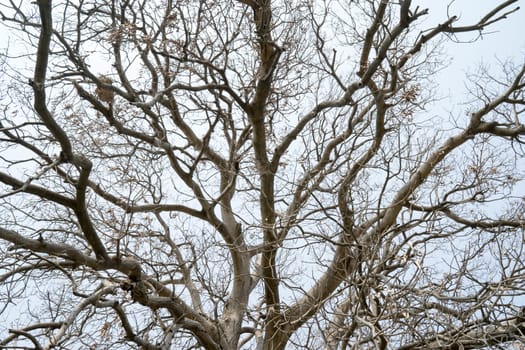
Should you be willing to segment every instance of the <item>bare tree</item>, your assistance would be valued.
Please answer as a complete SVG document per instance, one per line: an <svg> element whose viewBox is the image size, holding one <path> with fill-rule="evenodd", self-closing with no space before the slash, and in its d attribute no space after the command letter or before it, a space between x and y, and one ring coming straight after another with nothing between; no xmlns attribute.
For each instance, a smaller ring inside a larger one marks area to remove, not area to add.
<svg viewBox="0 0 525 350"><path fill-rule="evenodd" d="M38 0L33 3L9 0L0 5L1 22L10 33L2 55L0 186L0 294L2 311L0 348L119 349L445 349L524 348L525 340L524 196L518 190L525 132L525 64L502 61L500 73L481 70L470 78L470 97L465 115L435 115L428 110L435 98L435 75L445 64L440 47L445 40L470 40L518 10L517 0L491 2L495 7L474 23L466 23L452 13L437 24L424 21L429 11L406 0L309 1L245 0L229 1L147 0Z"/></svg>

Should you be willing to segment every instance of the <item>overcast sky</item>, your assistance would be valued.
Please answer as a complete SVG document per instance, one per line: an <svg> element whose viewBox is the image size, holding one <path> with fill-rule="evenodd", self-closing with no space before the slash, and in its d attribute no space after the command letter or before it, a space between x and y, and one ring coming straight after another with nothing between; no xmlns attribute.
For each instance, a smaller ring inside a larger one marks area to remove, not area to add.
<svg viewBox="0 0 525 350"><path fill-rule="evenodd" d="M518 0L511 8L521 6L522 8L505 19L488 27L480 38L473 42L467 43L477 36L470 34L458 35L458 39L466 41L462 43L446 43L446 50L451 60L450 65L439 74L438 81L444 94L448 96L455 102L463 101L466 97L465 93L466 73L474 73L481 63L489 67L491 71L497 73L500 69L498 60L505 61L511 57L517 65L522 64L525 60L525 11L524 0ZM455 0L449 8L450 15L460 15L456 25L468 25L476 22L501 1L487 0ZM447 7L443 5L449 2L440 0L416 0L414 4L430 9L430 13L423 23L423 27L430 27L436 23L440 23L447 18ZM442 108L447 109L452 103L443 103Z"/></svg>
<svg viewBox="0 0 525 350"><path fill-rule="evenodd" d="M501 73L501 61L512 60L517 66L525 64L525 11L525 0L519 0L514 4L512 9L520 5L521 9L511 14L505 19L488 27L481 37L476 41L468 43L449 43L445 45L447 54L451 57L450 65L441 71L435 79L439 85L438 92L443 98L424 114L428 115L441 115L451 113L461 122L469 108L469 104L461 104L470 100L466 88L468 73L475 73L482 63L487 69L496 76ZM465 25L475 23L501 1L487 0L457 0L450 6L450 14L461 16L456 25ZM414 2L422 7L430 9L430 14L423 24L430 27L437 22L441 23L447 16L447 8L442 4L447 1L435 0L419 0ZM519 197L523 197L525 193L525 186L522 180L514 189L513 194ZM517 158L516 171L525 171L525 158ZM475 37L471 34L457 36L458 38L467 41Z"/></svg>

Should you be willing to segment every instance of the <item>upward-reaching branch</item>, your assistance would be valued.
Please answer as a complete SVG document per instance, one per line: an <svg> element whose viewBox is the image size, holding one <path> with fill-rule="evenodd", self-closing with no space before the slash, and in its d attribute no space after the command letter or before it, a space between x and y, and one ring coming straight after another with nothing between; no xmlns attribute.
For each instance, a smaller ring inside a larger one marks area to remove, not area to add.
<svg viewBox="0 0 525 350"><path fill-rule="evenodd" d="M503 77L481 73L466 117L429 114L428 105L435 100L435 75L445 64L436 39L450 40L464 32L478 33L516 11L516 0L500 0L470 25L453 15L420 32L424 16L442 4L436 2L421 10L413 1L265 0L209 1L36 1L39 9L13 2L0 6L0 17L18 42L0 57L0 81L9 88L0 91L0 261L0 296L7 312L21 314L10 335L0 335L0 346L71 347L86 343L107 347L160 349L181 348L282 350L291 347L308 349L469 348L504 346L523 337L522 312L518 303L524 283L524 203L519 192L524 125L525 67L503 63ZM34 75L29 91L20 76ZM44 322L49 316L65 323Z"/></svg>
<svg viewBox="0 0 525 350"><path fill-rule="evenodd" d="M34 92L34 106L41 119L57 141L60 143L65 160L72 160L73 152L72 147L68 137L62 128L56 122L47 107L46 90L46 75L49 61L50 45L52 34L52 0L38 0L37 2L39 7L41 23L41 28L37 51L34 73L34 77L31 84Z"/></svg>

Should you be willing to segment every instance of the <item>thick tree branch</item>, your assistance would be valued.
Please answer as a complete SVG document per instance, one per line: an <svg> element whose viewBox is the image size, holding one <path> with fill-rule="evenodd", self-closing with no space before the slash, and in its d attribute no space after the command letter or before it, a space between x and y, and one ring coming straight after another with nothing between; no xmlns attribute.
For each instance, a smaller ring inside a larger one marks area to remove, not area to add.
<svg viewBox="0 0 525 350"><path fill-rule="evenodd" d="M34 76L32 83L33 90L35 95L34 102L34 107L41 119L61 146L65 159L71 159L73 155L73 150L68 137L62 128L56 122L47 107L46 91L45 90L47 68L49 59L50 45L52 33L52 5L51 0L38 0L38 4L40 12L41 22L41 29L37 52Z"/></svg>

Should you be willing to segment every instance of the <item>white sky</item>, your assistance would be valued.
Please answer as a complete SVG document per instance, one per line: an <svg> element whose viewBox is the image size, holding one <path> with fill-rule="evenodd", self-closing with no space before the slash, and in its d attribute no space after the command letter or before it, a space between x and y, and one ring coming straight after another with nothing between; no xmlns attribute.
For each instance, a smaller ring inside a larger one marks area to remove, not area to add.
<svg viewBox="0 0 525 350"><path fill-rule="evenodd" d="M464 87L465 73L474 70L481 63L490 64L494 70L498 64L496 58L503 60L513 56L517 63L525 60L525 35L521 34L525 32L525 0L519 0L511 7L522 6L520 10L510 15L505 19L489 27L480 39L474 42L457 44L451 43L447 45L447 50L452 59L450 66L441 73L438 81L445 90L452 89L457 91L457 87ZM450 15L460 15L457 25L471 24L479 20L484 14L502 1L490 0L454 0L448 8ZM422 27L427 28L443 22L447 17L447 5L452 0L414 0L412 5L430 9L430 14L423 19ZM0 24L0 49L8 44L6 30ZM458 38L467 41L473 38L473 34L462 34Z"/></svg>
<svg viewBox="0 0 525 350"><path fill-rule="evenodd" d="M489 65L490 70L497 74L500 68L498 60L503 61L512 58L517 65L525 61L525 11L525 0L518 0L511 8L521 6L521 9L513 13L503 20L488 27L480 38L474 42L467 42L477 37L471 33L458 35L458 39L466 41L462 43L447 43L446 48L447 54L451 56L452 60L447 68L439 73L437 82L441 85L442 92L450 97L449 102L465 101L465 86L467 73L476 71L480 64ZM476 22L501 1L487 0L455 0L449 8L450 15L458 15L460 19L456 22L457 26L472 24ZM430 8L430 13L423 23L423 27L429 27L437 23L442 23L447 17L447 8L445 4L449 1L439 0L418 0L413 2L423 8ZM451 104L444 100L442 106L446 111L450 111Z"/></svg>
<svg viewBox="0 0 525 350"><path fill-rule="evenodd" d="M518 66L525 64L525 0L520 0L511 6L512 10L519 5L521 9L511 14L505 19L488 27L480 38L473 42L467 42L477 36L470 34L458 35L458 39L466 41L462 43L446 43L446 51L451 60L450 64L436 76L436 81L439 85L439 95L445 97L436 103L427 113L434 114L451 114L460 119L465 115L469 108L469 103L462 104L471 100L466 87L468 83L467 74L476 72L480 65L484 65L494 76L498 77L502 75L501 63L510 59ZM450 6L450 15L460 15L459 20L456 25L468 25L476 22L501 1L487 0L457 0ZM418 0L414 2L430 10L430 14L424 23L430 26L436 22L440 23L447 17L445 1L439 0ZM525 196L525 181L520 181L513 190L513 195L520 197ZM525 172L525 158L516 157L516 172ZM499 208L493 208L496 212Z"/></svg>
<svg viewBox="0 0 525 350"><path fill-rule="evenodd" d="M458 102L466 99L464 95L466 91L464 87L466 80L465 74L469 71L475 71L476 67L481 63L489 64L496 71L498 67L497 59L504 60L511 57L519 64L525 60L525 11L525 0L519 0L516 4L522 6L521 10L511 15L506 19L490 27L480 40L473 43L463 44L447 44L447 50L452 59L451 65L442 71L436 78L441 87L441 94L449 97L439 102L436 106L435 113L444 112L448 113L451 109L451 102ZM456 0L451 7L451 13L460 15L459 25L472 23L480 19L486 11L501 2L493 0ZM430 27L447 19L446 6L449 0L418 0L414 2L422 7L430 7L430 14L424 22L422 27ZM0 26L0 42L6 39L5 29ZM460 39L469 40L471 35L458 36ZM0 48L4 47L8 42L0 43Z"/></svg>

